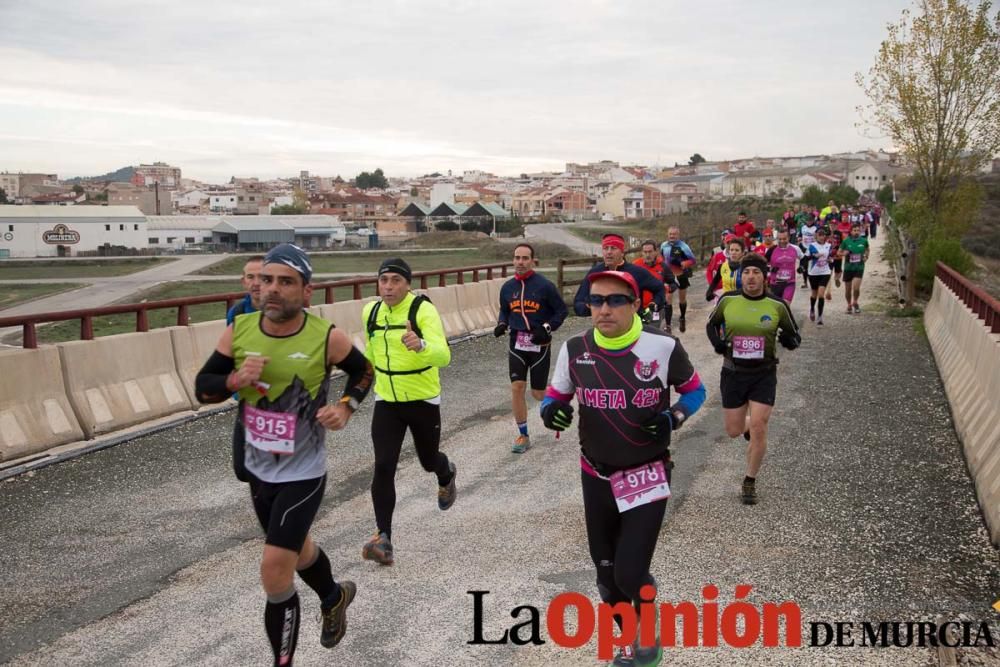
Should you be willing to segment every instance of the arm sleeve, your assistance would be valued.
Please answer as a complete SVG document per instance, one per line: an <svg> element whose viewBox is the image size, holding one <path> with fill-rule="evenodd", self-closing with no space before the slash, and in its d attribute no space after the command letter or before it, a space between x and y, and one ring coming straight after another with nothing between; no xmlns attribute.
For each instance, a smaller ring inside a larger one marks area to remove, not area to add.
<svg viewBox="0 0 1000 667"><path fill-rule="evenodd" d="M586 274L578 289L574 298L574 311L577 316L585 317L591 314L586 304L590 294L590 284L587 277L597 269L597 263Z"/></svg>
<svg viewBox="0 0 1000 667"><path fill-rule="evenodd" d="M724 322L724 313L725 305L728 300L724 295L718 302L709 317L706 324L706 332L713 348L725 343L725 340L718 329Z"/></svg>
<svg viewBox="0 0 1000 667"><path fill-rule="evenodd" d="M221 403L231 396L231 392L226 388L226 381L229 375L235 368L235 363L233 358L224 355L214 350L210 357L199 371L195 380L195 391L198 401L204 404Z"/></svg>
<svg viewBox="0 0 1000 667"><path fill-rule="evenodd" d="M562 401L567 403L572 400L575 390L569 370L568 345L564 342L560 350L555 366L552 378L548 387L544 398L540 407L544 408L546 404L550 403L556 400Z"/></svg>
<svg viewBox="0 0 1000 667"><path fill-rule="evenodd" d="M432 303L428 301L421 305L417 312L417 319L425 344L424 349L416 353L429 365L440 368L445 367L450 363L451 355L440 314Z"/></svg>
<svg viewBox="0 0 1000 667"><path fill-rule="evenodd" d="M683 413L686 419L699 409L704 402L706 393L703 383L691 363L688 353L679 340L677 340L669 360L667 383L675 388L679 395L679 399L671 406L671 410L675 409Z"/></svg>
<svg viewBox="0 0 1000 667"><path fill-rule="evenodd" d="M561 326L568 314L568 310L563 297L558 288L555 284L551 283L547 288L548 292L550 305L553 311L553 314L549 321L550 326L552 331L555 331Z"/></svg>
<svg viewBox="0 0 1000 667"><path fill-rule="evenodd" d="M499 302L498 324L509 324L510 308L509 300L505 298L505 291L506 283L500 287Z"/></svg>
<svg viewBox="0 0 1000 667"><path fill-rule="evenodd" d="M640 278L638 282L640 289L651 293L654 301L662 311L665 304L665 292L664 283L658 279L649 271L643 269L638 273Z"/></svg>
<svg viewBox="0 0 1000 667"><path fill-rule="evenodd" d="M366 397L370 390L373 379L374 371L371 363L357 348L353 346L346 357L335 365L347 374L348 379L342 396L349 396L360 402Z"/></svg>

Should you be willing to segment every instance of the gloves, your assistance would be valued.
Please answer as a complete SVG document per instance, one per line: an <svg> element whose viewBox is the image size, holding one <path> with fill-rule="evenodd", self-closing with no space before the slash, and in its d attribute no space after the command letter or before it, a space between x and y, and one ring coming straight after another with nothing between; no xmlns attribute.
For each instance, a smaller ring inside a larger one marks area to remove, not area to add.
<svg viewBox="0 0 1000 667"><path fill-rule="evenodd" d="M786 335L783 331L778 337L778 341L783 347L789 350L793 350L798 347L801 341L799 336L792 334Z"/></svg>
<svg viewBox="0 0 1000 667"><path fill-rule="evenodd" d="M647 307L650 312L656 312L660 309L659 308L655 301L654 302L650 302Z"/></svg>
<svg viewBox="0 0 1000 667"><path fill-rule="evenodd" d="M569 404L558 400L554 400L544 405L541 411L542 420L546 428L556 431L562 431L569 427L572 422L574 408Z"/></svg>
<svg viewBox="0 0 1000 667"><path fill-rule="evenodd" d="M674 427L673 423L674 419L670 411L666 411L655 414L651 419L644 422L640 427L652 437L658 440L667 438Z"/></svg>
<svg viewBox="0 0 1000 667"><path fill-rule="evenodd" d="M727 346L725 342L722 342L713 346L716 353L724 356L727 350Z"/></svg>
<svg viewBox="0 0 1000 667"><path fill-rule="evenodd" d="M552 339L551 333L542 325L537 325L531 328L531 341L533 345L544 345L550 343Z"/></svg>
<svg viewBox="0 0 1000 667"><path fill-rule="evenodd" d="M638 315L639 315L641 320L643 324L649 324L652 320L652 309L648 307L639 311Z"/></svg>
<svg viewBox="0 0 1000 667"><path fill-rule="evenodd" d="M507 332L508 328L508 323L500 323L495 327L493 332L494 336L498 338L502 336Z"/></svg>
<svg viewBox="0 0 1000 667"><path fill-rule="evenodd" d="M715 291L710 288L709 288L706 293L706 301L707 301L711 302L714 298L714 292Z"/></svg>

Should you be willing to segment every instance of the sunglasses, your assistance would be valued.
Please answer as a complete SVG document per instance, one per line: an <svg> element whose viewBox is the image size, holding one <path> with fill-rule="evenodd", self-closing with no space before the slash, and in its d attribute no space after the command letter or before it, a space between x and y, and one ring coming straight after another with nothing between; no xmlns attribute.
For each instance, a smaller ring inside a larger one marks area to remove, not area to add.
<svg viewBox="0 0 1000 667"><path fill-rule="evenodd" d="M606 303L612 307L619 307L634 303L635 298L634 296L616 293L608 295L589 294L587 302L592 307L601 307Z"/></svg>

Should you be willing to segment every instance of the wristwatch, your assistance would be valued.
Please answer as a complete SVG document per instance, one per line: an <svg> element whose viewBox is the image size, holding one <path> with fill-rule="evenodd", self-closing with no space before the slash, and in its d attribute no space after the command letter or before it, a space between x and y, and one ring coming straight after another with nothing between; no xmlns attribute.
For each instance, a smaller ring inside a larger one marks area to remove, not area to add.
<svg viewBox="0 0 1000 667"><path fill-rule="evenodd" d="M684 413L679 410L672 410L671 412L674 422L674 428L677 428L685 421L686 417Z"/></svg>
<svg viewBox="0 0 1000 667"><path fill-rule="evenodd" d="M550 324L546 322L547 323L543 323L542 326L546 331L546 332L551 333L551 328Z"/></svg>
<svg viewBox="0 0 1000 667"><path fill-rule="evenodd" d="M342 397L338 402L342 404L346 404L352 413L356 412L360 406L359 400L351 396L347 395Z"/></svg>

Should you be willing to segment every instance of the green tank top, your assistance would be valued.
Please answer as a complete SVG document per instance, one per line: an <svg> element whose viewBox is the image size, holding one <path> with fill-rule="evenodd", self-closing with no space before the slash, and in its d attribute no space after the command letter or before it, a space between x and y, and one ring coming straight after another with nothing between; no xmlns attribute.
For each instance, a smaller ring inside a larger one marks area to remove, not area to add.
<svg viewBox="0 0 1000 667"><path fill-rule="evenodd" d="M294 334L281 337L267 335L261 328L262 312L237 316L234 322L233 351L235 364L238 369L249 356L263 356L270 359L263 369L259 384L239 390L240 406L239 417L243 423L247 438L246 468L261 480L269 482L287 482L320 477L326 472L325 428L315 420L316 411L327 403L330 369L327 363L327 343L332 323L306 313L302 328Z"/></svg>

